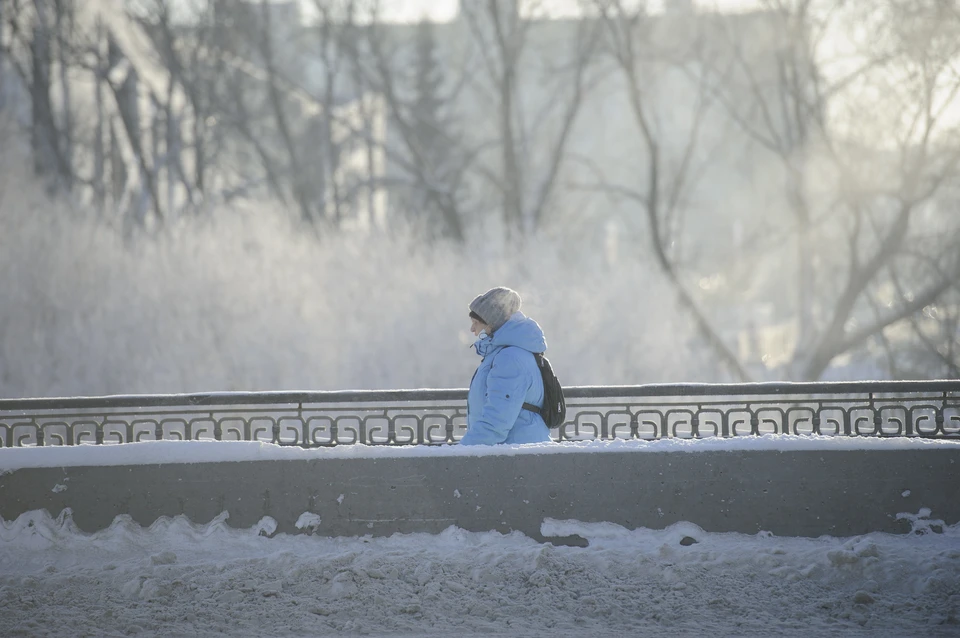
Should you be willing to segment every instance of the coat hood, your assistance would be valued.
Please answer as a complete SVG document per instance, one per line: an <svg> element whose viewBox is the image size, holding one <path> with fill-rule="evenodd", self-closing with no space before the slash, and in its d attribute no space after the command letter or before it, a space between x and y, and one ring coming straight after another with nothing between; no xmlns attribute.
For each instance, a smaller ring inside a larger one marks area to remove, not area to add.
<svg viewBox="0 0 960 638"><path fill-rule="evenodd" d="M541 353L545 351L547 346L543 331L537 322L518 311L513 314L501 327L496 330L491 338L491 347L499 347L516 346L534 353Z"/></svg>

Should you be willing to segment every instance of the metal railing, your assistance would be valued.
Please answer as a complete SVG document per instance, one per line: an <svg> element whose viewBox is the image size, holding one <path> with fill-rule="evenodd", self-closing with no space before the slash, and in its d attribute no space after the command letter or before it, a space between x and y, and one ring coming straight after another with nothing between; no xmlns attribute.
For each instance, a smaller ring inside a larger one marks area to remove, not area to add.
<svg viewBox="0 0 960 638"><path fill-rule="evenodd" d="M466 390L397 390L379 391L229 393L0 400L0 447L125 443L148 440L243 440L309 447L351 444L386 445L438 445L456 443L466 431ZM551 433L556 441L728 437L774 434L850 436L960 438L960 381L833 382L825 383L693 384L566 387L567 421Z"/></svg>

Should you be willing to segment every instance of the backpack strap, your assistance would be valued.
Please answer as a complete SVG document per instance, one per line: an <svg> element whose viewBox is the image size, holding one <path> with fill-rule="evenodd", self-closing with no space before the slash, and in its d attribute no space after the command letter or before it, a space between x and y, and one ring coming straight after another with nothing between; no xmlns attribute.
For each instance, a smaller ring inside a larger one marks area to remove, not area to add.
<svg viewBox="0 0 960 638"><path fill-rule="evenodd" d="M542 414L542 408L530 403L525 402L522 406L522 410L523 409L533 412L536 414ZM534 357L537 364L538 368L542 368L543 364L542 361L543 353L531 353Z"/></svg>

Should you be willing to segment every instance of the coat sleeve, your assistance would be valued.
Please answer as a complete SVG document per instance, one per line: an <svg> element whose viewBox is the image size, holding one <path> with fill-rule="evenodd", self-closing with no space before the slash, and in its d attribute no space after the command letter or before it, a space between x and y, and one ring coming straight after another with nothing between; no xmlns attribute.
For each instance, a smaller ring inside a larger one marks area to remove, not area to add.
<svg viewBox="0 0 960 638"><path fill-rule="evenodd" d="M461 444L470 445L492 445L504 442L518 419L529 385L528 379L519 356L522 352L509 348L498 353L487 377L486 392L481 415L471 425L468 431L461 440Z"/></svg>

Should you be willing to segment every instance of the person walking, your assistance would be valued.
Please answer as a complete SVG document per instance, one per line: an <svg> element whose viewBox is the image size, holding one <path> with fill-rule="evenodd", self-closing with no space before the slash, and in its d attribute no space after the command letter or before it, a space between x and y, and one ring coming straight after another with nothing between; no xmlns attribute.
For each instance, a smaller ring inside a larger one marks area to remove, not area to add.
<svg viewBox="0 0 960 638"><path fill-rule="evenodd" d="M539 413L529 408L543 406L544 394L543 379L533 353L543 353L547 347L543 331L537 323L520 312L522 300L518 292L506 287L495 287L476 297L469 305L472 332L477 338L473 348L482 359L470 383L467 406L468 430L461 440L462 445L483 445L545 442L550 440L549 430Z"/></svg>

